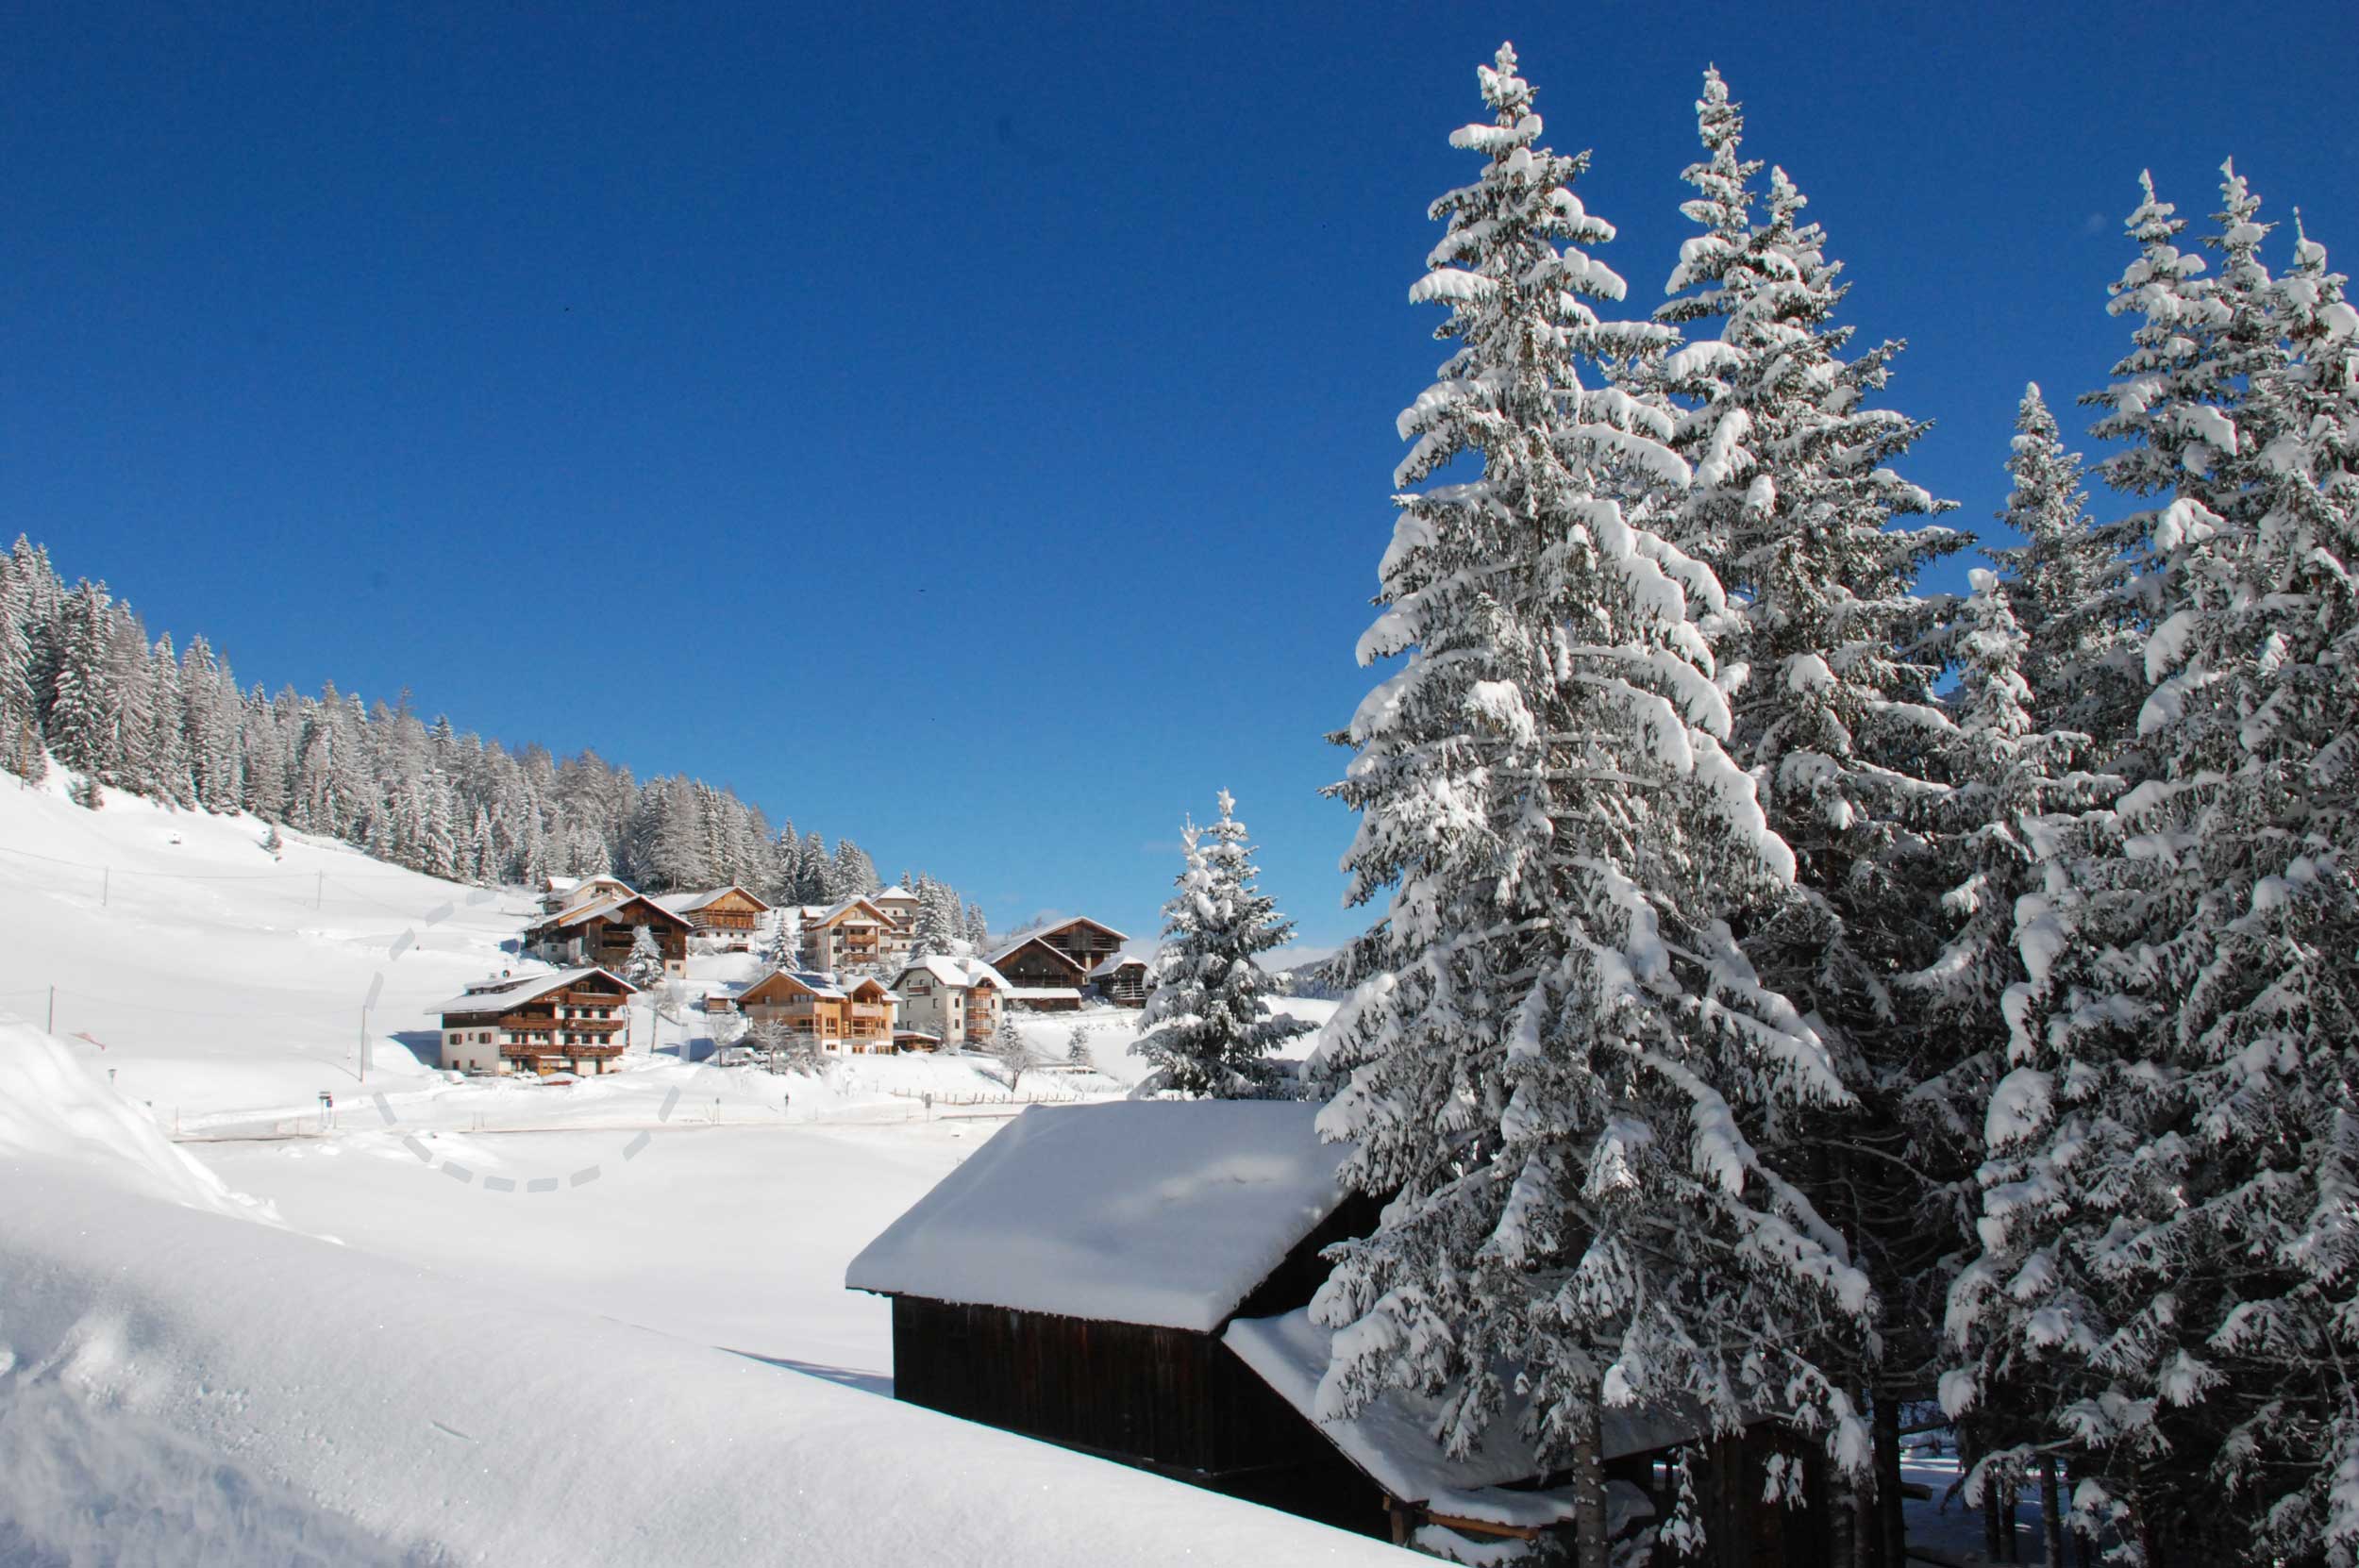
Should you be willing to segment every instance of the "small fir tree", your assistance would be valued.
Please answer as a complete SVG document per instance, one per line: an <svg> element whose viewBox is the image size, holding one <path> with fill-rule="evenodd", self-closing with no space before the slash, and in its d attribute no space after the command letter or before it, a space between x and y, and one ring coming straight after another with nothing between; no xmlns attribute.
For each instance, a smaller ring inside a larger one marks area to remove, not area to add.
<svg viewBox="0 0 2359 1568"><path fill-rule="evenodd" d="M1279 1077L1270 1054L1314 1026L1270 1010L1271 979L1258 959L1291 940L1294 924L1279 915L1271 899L1260 892L1245 826L1234 818L1234 799L1225 789L1217 794L1218 817L1206 835L1192 823L1183 828L1184 862L1177 894L1164 908L1163 943L1150 968L1151 992L1141 1018L1141 1036L1130 1049L1153 1064L1139 1092L1217 1097L1248 1097L1269 1093Z"/></svg>

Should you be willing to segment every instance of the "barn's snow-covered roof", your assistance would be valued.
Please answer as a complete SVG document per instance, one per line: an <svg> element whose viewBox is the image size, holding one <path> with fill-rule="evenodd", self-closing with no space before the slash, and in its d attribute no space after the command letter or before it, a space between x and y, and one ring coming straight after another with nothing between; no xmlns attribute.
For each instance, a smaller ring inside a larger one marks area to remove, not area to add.
<svg viewBox="0 0 2359 1568"><path fill-rule="evenodd" d="M1346 1148L1319 1143L1312 1103L1259 1101L1138 1101L1028 1109L944 1179L856 1258L845 1275L850 1289L1207 1332L1213 1330L1346 1196L1335 1176Z"/></svg>
<svg viewBox="0 0 2359 1568"><path fill-rule="evenodd" d="M1394 1390L1370 1402L1355 1418L1320 1420L1318 1390L1330 1359L1330 1331L1311 1321L1307 1309L1277 1316L1231 1321L1223 1335L1224 1343L1289 1405L1313 1423L1347 1458L1393 1496L1458 1516L1511 1526L1546 1526L1572 1517L1569 1493L1491 1490L1544 1474L1548 1469L1522 1430L1528 1411L1523 1398L1512 1393L1475 1450L1463 1460L1453 1460L1430 1438L1438 1424L1440 1399ZM1694 1440L1702 1425L1655 1409L1607 1409L1600 1413L1604 1456L1609 1460Z"/></svg>

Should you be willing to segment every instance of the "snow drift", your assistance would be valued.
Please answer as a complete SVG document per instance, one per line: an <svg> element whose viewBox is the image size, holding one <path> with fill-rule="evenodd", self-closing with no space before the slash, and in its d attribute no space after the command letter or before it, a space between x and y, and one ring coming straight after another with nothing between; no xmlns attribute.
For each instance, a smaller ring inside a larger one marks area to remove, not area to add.
<svg viewBox="0 0 2359 1568"><path fill-rule="evenodd" d="M62 1044L15 1024L0 1035L0 1558L41 1564L166 1563L903 1563L1398 1562L1391 1547L589 1313L520 1302L470 1283L261 1224L216 1180L183 1158Z"/></svg>

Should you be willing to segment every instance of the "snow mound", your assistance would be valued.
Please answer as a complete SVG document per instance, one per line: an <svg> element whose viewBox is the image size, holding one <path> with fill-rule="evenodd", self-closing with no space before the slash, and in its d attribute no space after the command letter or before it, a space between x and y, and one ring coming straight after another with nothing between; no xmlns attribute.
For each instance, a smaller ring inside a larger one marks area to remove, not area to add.
<svg viewBox="0 0 2359 1568"><path fill-rule="evenodd" d="M50 1563L597 1563L611 1568L758 1561L801 1568L1021 1562L1046 1568L1118 1568L1180 1560L1354 1565L1401 1561L1381 1543L585 1311L516 1300L458 1278L88 1178L101 1160L38 1159L48 1180L36 1202L0 1209L0 1560Z"/></svg>
<svg viewBox="0 0 2359 1568"><path fill-rule="evenodd" d="M853 1260L845 1278L851 1289L1210 1332L1344 1199L1336 1173L1347 1148L1319 1142L1310 1103L1135 1101L1090 1106L1029 1109L924 1197Z"/></svg>
<svg viewBox="0 0 2359 1568"><path fill-rule="evenodd" d="M68 1044L10 1015L0 1014L0 1168L34 1159L64 1162L178 1203L227 1213L254 1209L203 1165L172 1144L147 1112L117 1093Z"/></svg>

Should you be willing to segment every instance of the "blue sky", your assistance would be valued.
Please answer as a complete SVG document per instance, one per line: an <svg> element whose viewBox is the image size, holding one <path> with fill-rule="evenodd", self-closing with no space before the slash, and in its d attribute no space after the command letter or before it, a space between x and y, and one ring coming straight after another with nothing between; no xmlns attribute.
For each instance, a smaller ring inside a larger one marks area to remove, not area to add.
<svg viewBox="0 0 2359 1568"><path fill-rule="evenodd" d="M1582 199L1622 232L1601 254L1649 308L1676 255L1699 71L1716 60L1748 110L1748 151L1788 169L1847 265L1861 335L1909 339L1888 404L1937 423L1907 471L1981 524L2004 495L2003 442L2027 377L2061 403L2101 382L2124 333L2102 310L2142 166L2188 214L2209 213L2230 153L2281 219L2296 205L2347 269L2358 256L2359 126L2346 108L2358 31L2346 2L2175 23L2148 8L1771 8L1491 6L883 8L26 8L0 50L0 525L47 542L65 574L103 576L158 628L212 636L246 680L415 696L465 728L730 785L772 812L955 880L1004 921L1040 908L1089 910L1146 938L1175 867L1177 823L1228 786L1262 844L1264 883L1320 944L1364 923L1338 903L1349 814L1315 794L1345 760L1325 742L1372 678L1350 662L1388 528L1394 419L1439 359L1431 314L1403 300L1434 235L1424 206L1475 168L1445 137L1480 111L1472 70L1513 37L1557 147L1596 149Z"/></svg>

